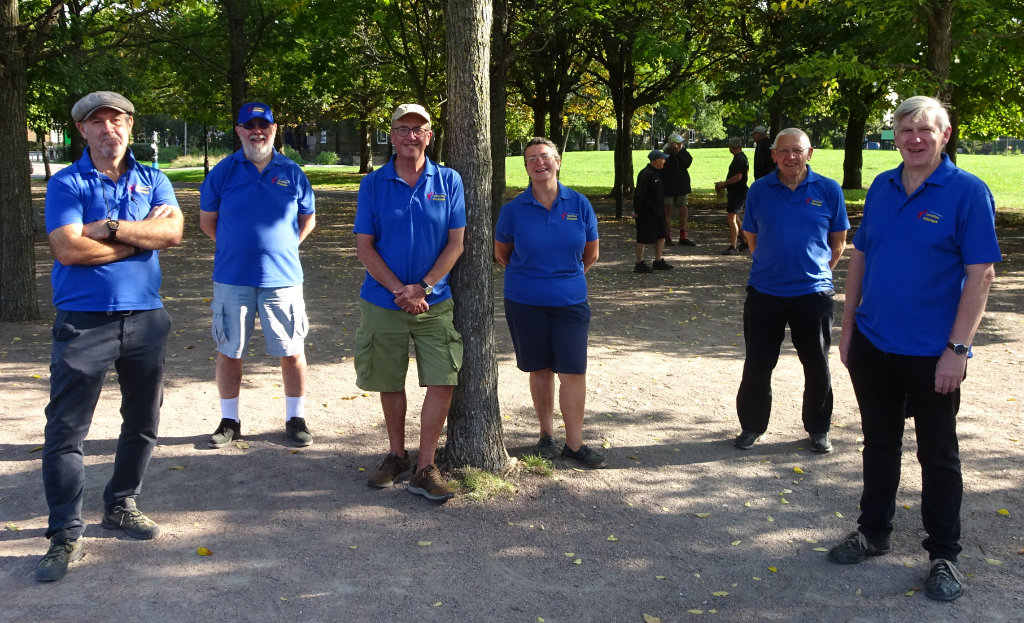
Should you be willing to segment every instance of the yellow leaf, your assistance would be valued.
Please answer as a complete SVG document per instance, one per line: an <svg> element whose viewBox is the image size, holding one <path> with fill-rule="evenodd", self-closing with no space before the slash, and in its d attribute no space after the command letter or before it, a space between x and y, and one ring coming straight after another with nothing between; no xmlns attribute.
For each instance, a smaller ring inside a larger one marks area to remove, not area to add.
<svg viewBox="0 0 1024 623"><path fill-rule="evenodd" d="M812 538L807 538L806 537L805 542L812 544L816 544L817 542L817 540Z"/></svg>
<svg viewBox="0 0 1024 623"><path fill-rule="evenodd" d="M585 470L577 467L573 467L573 470L579 472L583 472L587 470Z"/></svg>
<svg viewBox="0 0 1024 623"><path fill-rule="evenodd" d="M351 545L350 544L349 549L357 549L358 546L356 545Z"/></svg>
<svg viewBox="0 0 1024 623"><path fill-rule="evenodd" d="M916 589L911 589L904 594L907 596L912 597L915 595Z"/></svg>
<svg viewBox="0 0 1024 623"><path fill-rule="evenodd" d="M444 604L440 601L439 601L432 604L433 607L440 607Z"/></svg>
<svg viewBox="0 0 1024 623"><path fill-rule="evenodd" d="M643 617L644 623L661 623L661 618L645 613L643 613Z"/></svg>
<svg viewBox="0 0 1024 623"><path fill-rule="evenodd" d="M780 499L780 503L785 504L789 504L789 502L783 497L781 498Z"/></svg>
<svg viewBox="0 0 1024 623"><path fill-rule="evenodd" d="M16 524L12 523L8 523L5 527L6 530L11 531L20 531L22 528Z"/></svg>
<svg viewBox="0 0 1024 623"><path fill-rule="evenodd" d="M30 449L28 453L33 453L41 451L43 448L42 444L38 446L36 446L31 449Z"/></svg>
<svg viewBox="0 0 1024 623"><path fill-rule="evenodd" d="M293 449L291 450L290 450L289 454L297 454L301 452L301 450L297 449Z"/></svg>
<svg viewBox="0 0 1024 623"><path fill-rule="evenodd" d="M579 565L582 564L582 560L579 558L576 559L572 561L572 565L573 564Z"/></svg>
<svg viewBox="0 0 1024 623"><path fill-rule="evenodd" d="M1004 563L1000 560L989 558L985 558L986 562L993 565L1001 565Z"/></svg>
<svg viewBox="0 0 1024 623"><path fill-rule="evenodd" d="M610 442L608 438L605 438L602 444L602 447L606 449L610 448L611 446Z"/></svg>
<svg viewBox="0 0 1024 623"><path fill-rule="evenodd" d="M710 516L710 512L698 512L693 514L695 515L693 516L700 518L706 518Z"/></svg>
<svg viewBox="0 0 1024 623"><path fill-rule="evenodd" d="M1010 515L1010 512L1006 509L1000 509L996 512L1001 515L1008 516Z"/></svg>
<svg viewBox="0 0 1024 623"><path fill-rule="evenodd" d="M730 594L726 591L716 591L711 593L713 596L722 597L729 595Z"/></svg>
<svg viewBox="0 0 1024 623"><path fill-rule="evenodd" d="M618 541L619 539L613 535L609 535L607 538L607 541L614 542Z"/></svg>
<svg viewBox="0 0 1024 623"><path fill-rule="evenodd" d="M748 501L744 503L745 508L746 507L750 507L752 502Z"/></svg>
<svg viewBox="0 0 1024 623"><path fill-rule="evenodd" d="M279 598L281 602L286 602L288 601L287 597L283 596L282 596Z"/></svg>
<svg viewBox="0 0 1024 623"><path fill-rule="evenodd" d="M731 546L736 546L742 543L742 541L740 540L735 540L730 543Z"/></svg>
<svg viewBox="0 0 1024 623"><path fill-rule="evenodd" d="M778 571L778 569L777 568L773 566L769 566L768 569L769 571L773 573L777 573Z"/></svg>
<svg viewBox="0 0 1024 623"><path fill-rule="evenodd" d="M824 547L817 547L813 548L813 551L820 552L827 552L828 550L828 548Z"/></svg>
<svg viewBox="0 0 1024 623"><path fill-rule="evenodd" d="M911 508L910 505L904 503L903 508L909 510Z"/></svg>
<svg viewBox="0 0 1024 623"><path fill-rule="evenodd" d="M432 543L432 541L427 541L423 540L425 541L419 541L418 540L417 545L423 547L430 546Z"/></svg>
<svg viewBox="0 0 1024 623"><path fill-rule="evenodd" d="M365 472L366 471L365 467L359 467L357 471L361 472Z"/></svg>
<svg viewBox="0 0 1024 623"><path fill-rule="evenodd" d="M660 580L665 580L666 578L666 576L662 575L657 575L656 574L655 579Z"/></svg>
<svg viewBox="0 0 1024 623"><path fill-rule="evenodd" d="M245 442L240 440L236 440L234 443L235 446L240 449L249 449L250 445L249 444Z"/></svg>
<svg viewBox="0 0 1024 623"><path fill-rule="evenodd" d="M545 623L545 619L542 617L537 617L537 619L538 623Z"/></svg>
<svg viewBox="0 0 1024 623"><path fill-rule="evenodd" d="M197 554L201 556L212 556L212 551L205 547L201 546L197 548Z"/></svg>
<svg viewBox="0 0 1024 623"><path fill-rule="evenodd" d="M178 465L180 466L173 466L168 469L172 470L182 470L186 468L186 466L182 465Z"/></svg>
<svg viewBox="0 0 1024 623"><path fill-rule="evenodd" d="M689 612L687 613L696 614L703 614L703 610L699 609L691 609L687 611Z"/></svg>
<svg viewBox="0 0 1024 623"><path fill-rule="evenodd" d="M756 581L762 581L762 578L761 578L757 576L752 576L752 579Z"/></svg>
<svg viewBox="0 0 1024 623"><path fill-rule="evenodd" d="M794 467L793 469L794 473L800 474L804 474L804 470L801 469L803 468L798 467Z"/></svg>
<svg viewBox="0 0 1024 623"><path fill-rule="evenodd" d="M773 517L770 515L767 516L767 521L769 522L773 522L775 521Z"/></svg>
<svg viewBox="0 0 1024 623"><path fill-rule="evenodd" d="M843 516L841 512L837 511L835 512L835 516L839 518L843 518Z"/></svg>
<svg viewBox="0 0 1024 623"><path fill-rule="evenodd" d="M573 552L565 552L564 555L569 558L575 557L576 554Z"/></svg>

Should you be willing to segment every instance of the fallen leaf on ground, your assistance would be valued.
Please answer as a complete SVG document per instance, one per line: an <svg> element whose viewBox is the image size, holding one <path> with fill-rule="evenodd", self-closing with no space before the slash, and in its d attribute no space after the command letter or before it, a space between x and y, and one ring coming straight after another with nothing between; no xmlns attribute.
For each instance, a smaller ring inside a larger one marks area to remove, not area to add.
<svg viewBox="0 0 1024 623"><path fill-rule="evenodd" d="M742 541L740 540L735 540L730 543L731 546L736 546L742 543Z"/></svg>
<svg viewBox="0 0 1024 623"><path fill-rule="evenodd" d="M575 553L573 552L565 552L564 555L569 558L575 557Z"/></svg>
<svg viewBox="0 0 1024 623"><path fill-rule="evenodd" d="M989 558L985 558L986 562L993 565L1001 565L1004 563L1000 560Z"/></svg>
<svg viewBox="0 0 1024 623"><path fill-rule="evenodd" d="M240 441L235 441L234 444L237 448L242 449L247 449L251 447L248 443L239 440Z"/></svg>
<svg viewBox="0 0 1024 623"><path fill-rule="evenodd" d="M201 546L197 548L197 554L201 556L210 556L212 555L212 551L205 547Z"/></svg>
<svg viewBox="0 0 1024 623"><path fill-rule="evenodd" d="M843 518L843 516L841 512L837 511L835 512L835 516L839 518Z"/></svg>
<svg viewBox="0 0 1024 623"><path fill-rule="evenodd" d="M801 467L794 467L793 469L794 473L800 474L804 474L804 469L803 471Z"/></svg>
<svg viewBox="0 0 1024 623"><path fill-rule="evenodd" d="M6 530L11 531L20 531L21 527L16 524L12 523L8 523L5 527Z"/></svg>
<svg viewBox="0 0 1024 623"><path fill-rule="evenodd" d="M644 623L661 623L661 618L645 613L643 613L643 617Z"/></svg>
<svg viewBox="0 0 1024 623"><path fill-rule="evenodd" d="M715 591L711 593L713 596L722 597L729 595L729 592L725 591Z"/></svg>
<svg viewBox="0 0 1024 623"><path fill-rule="evenodd" d="M182 465L178 465L180 466L173 466L168 469L172 470L182 470L186 468L186 466Z"/></svg>
<svg viewBox="0 0 1024 623"><path fill-rule="evenodd" d="M820 552L827 552L828 550L828 548L824 547L817 547L813 548L813 551Z"/></svg>
<svg viewBox="0 0 1024 623"><path fill-rule="evenodd" d="M789 504L788 500L787 500L783 497L780 498L780 503L783 504Z"/></svg>
<svg viewBox="0 0 1024 623"><path fill-rule="evenodd" d="M440 601L439 601L432 604L433 607L440 607L444 604Z"/></svg>
<svg viewBox="0 0 1024 623"><path fill-rule="evenodd" d="M773 566L769 566L768 569L769 571L773 573L777 573L778 571L778 569L777 568Z"/></svg>
<svg viewBox="0 0 1024 623"><path fill-rule="evenodd" d="M418 540L417 545L423 547L430 546L432 543L432 541L419 541Z"/></svg>
<svg viewBox="0 0 1024 623"><path fill-rule="evenodd" d="M752 576L752 579L756 581L762 581L762 578L761 578L757 576Z"/></svg>
<svg viewBox="0 0 1024 623"><path fill-rule="evenodd" d="M579 558L576 559L572 561L572 565L573 564L579 565L582 564L582 560Z"/></svg>
<svg viewBox="0 0 1024 623"><path fill-rule="evenodd" d="M657 575L656 574L655 579L660 580L665 580L666 578L666 576L662 575Z"/></svg>
<svg viewBox="0 0 1024 623"><path fill-rule="evenodd" d="M818 541L815 539L811 538L807 538L806 537L805 542L812 544L816 544Z"/></svg>
<svg viewBox="0 0 1024 623"><path fill-rule="evenodd" d="M710 516L710 512L698 512L693 514L695 515L693 516L700 518L706 518Z"/></svg>
<svg viewBox="0 0 1024 623"><path fill-rule="evenodd" d="M39 445L34 447L27 452L29 453L34 453L43 450L43 446Z"/></svg>
<svg viewBox="0 0 1024 623"><path fill-rule="evenodd" d="M1010 514L1009 510L1005 509L998 509L997 513L1004 516L1009 516Z"/></svg>
<svg viewBox="0 0 1024 623"><path fill-rule="evenodd" d="M768 522L773 522L775 521L773 517L770 515L768 515L766 519L767 519Z"/></svg>
<svg viewBox="0 0 1024 623"><path fill-rule="evenodd" d="M619 540L618 538L613 535L609 535L606 540L611 542L615 542Z"/></svg>

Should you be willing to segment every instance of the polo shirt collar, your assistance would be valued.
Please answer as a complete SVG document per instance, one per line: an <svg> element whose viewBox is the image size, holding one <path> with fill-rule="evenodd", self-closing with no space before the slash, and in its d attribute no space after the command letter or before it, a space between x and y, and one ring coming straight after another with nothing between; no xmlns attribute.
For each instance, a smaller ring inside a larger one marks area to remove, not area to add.
<svg viewBox="0 0 1024 623"><path fill-rule="evenodd" d="M544 207L534 198L532 191L532 184L520 194L520 199L522 203ZM556 203L560 200L571 198L570 190L560 182L558 182L558 193Z"/></svg>
<svg viewBox="0 0 1024 623"><path fill-rule="evenodd" d="M815 181L822 176L813 171L810 164L806 164L807 170L807 176L798 185L798 187ZM778 175L778 169L776 168L767 176L770 185L782 186L783 184Z"/></svg>
<svg viewBox="0 0 1024 623"><path fill-rule="evenodd" d="M283 161L291 162L292 161L288 158L275 149L272 152L272 156L270 161L267 166L279 166L287 163ZM244 150L240 149L231 155L240 165L248 162L247 158L245 157Z"/></svg>
<svg viewBox="0 0 1024 623"><path fill-rule="evenodd" d="M947 153L943 152L938 166L924 182L921 187L931 184L940 186L944 186L954 172L958 168L950 159ZM897 168L893 170L889 180L903 190L902 179L902 172L904 168L904 163L901 163Z"/></svg>
<svg viewBox="0 0 1024 623"><path fill-rule="evenodd" d="M395 168L395 161L398 155L392 155L382 169L382 174L386 179L393 180L400 179ZM425 165L423 175L429 177L434 175L438 169L438 165L431 160L430 158L425 156Z"/></svg>
<svg viewBox="0 0 1024 623"><path fill-rule="evenodd" d="M99 176L91 159L91 148L86 146L81 157L75 164L80 175L88 175ZM130 148L126 150L125 158L127 163L126 173L130 173L134 169L137 162Z"/></svg>

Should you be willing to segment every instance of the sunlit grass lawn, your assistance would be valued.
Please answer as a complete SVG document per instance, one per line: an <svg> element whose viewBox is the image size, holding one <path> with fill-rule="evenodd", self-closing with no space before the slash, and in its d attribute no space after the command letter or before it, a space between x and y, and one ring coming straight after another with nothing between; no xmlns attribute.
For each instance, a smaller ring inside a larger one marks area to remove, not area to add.
<svg viewBox="0 0 1024 623"><path fill-rule="evenodd" d="M957 165L983 179L991 188L999 211L1024 214L1024 156L984 155L960 154ZM604 196L610 192L613 181L613 153L609 151L594 152L565 152L560 176L563 183L592 197ZM691 149L694 161L690 171L695 198L712 195L715 182L724 179L732 156L726 148ZM310 166L302 167L316 188L356 190L362 177L355 166ZM898 165L900 161L898 151L865 150L862 181L866 189L877 174ZM841 182L844 151L820 149L814 151L810 164L816 172ZM527 180L522 157L508 157L506 164L509 193L517 192L526 186ZM172 181L202 182L203 169L165 170ZM867 190L845 190L847 201L853 209L862 204ZM647 163L647 150L633 151L634 177ZM754 149L746 148L747 157L752 159Z"/></svg>

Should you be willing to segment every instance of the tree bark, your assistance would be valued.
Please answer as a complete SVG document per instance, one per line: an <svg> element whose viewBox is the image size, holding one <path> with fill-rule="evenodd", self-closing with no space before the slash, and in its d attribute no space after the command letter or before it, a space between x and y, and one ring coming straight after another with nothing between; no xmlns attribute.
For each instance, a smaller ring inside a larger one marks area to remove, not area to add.
<svg viewBox="0 0 1024 623"><path fill-rule="evenodd" d="M360 138L359 173L364 174L372 172L374 168L372 150L374 134L374 130L373 125L365 121L360 121Z"/></svg>
<svg viewBox="0 0 1024 623"><path fill-rule="evenodd" d="M232 119L247 99L247 57L249 49L249 42L245 30L245 24L250 12L250 0L223 0L223 7L228 26L229 44L229 65L228 78L230 82L231 111ZM232 139L233 149L237 151L242 146L237 133L232 132Z"/></svg>
<svg viewBox="0 0 1024 623"><path fill-rule="evenodd" d="M867 121L867 114L851 111L848 116L845 138L842 189L860 189L862 185L862 172L863 162L862 141Z"/></svg>
<svg viewBox="0 0 1024 623"><path fill-rule="evenodd" d="M0 203L0 303L0 321L15 321L34 320L40 316L36 295L34 239L30 182L31 169L26 153L26 62L24 44L19 37L20 25L18 0L0 0L0 153L6 154L4 166L0 167L0 188L4 188L4 199Z"/></svg>
<svg viewBox="0 0 1024 623"><path fill-rule="evenodd" d="M468 465L492 471L502 470L510 461L504 445L497 391L497 369L493 320L492 271L491 181L489 91L489 43L492 9L491 0L449 0L446 5L446 27L448 67L447 83L449 128L447 150L449 164L461 173L464 185L467 216L465 251L450 276L456 303L454 321L464 340L464 360L450 413L443 461L450 466Z"/></svg>
<svg viewBox="0 0 1024 623"><path fill-rule="evenodd" d="M506 186L506 166L507 138L506 127L508 52L506 48L508 19L507 10L507 0L495 0L493 14L490 91L491 162L492 166L491 189L491 221L492 225L496 222L498 214L503 203Z"/></svg>
<svg viewBox="0 0 1024 623"><path fill-rule="evenodd" d="M959 133L958 123L959 117L953 104L953 95L954 85L949 81L950 67L952 60L952 45L951 30L955 0L932 0L923 4L925 9L927 22L928 51L927 56L928 67L933 74L936 81L937 98L944 103L950 105L950 119L952 127L952 134L944 150L955 163Z"/></svg>

